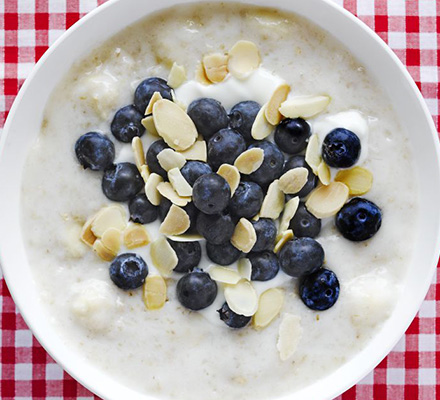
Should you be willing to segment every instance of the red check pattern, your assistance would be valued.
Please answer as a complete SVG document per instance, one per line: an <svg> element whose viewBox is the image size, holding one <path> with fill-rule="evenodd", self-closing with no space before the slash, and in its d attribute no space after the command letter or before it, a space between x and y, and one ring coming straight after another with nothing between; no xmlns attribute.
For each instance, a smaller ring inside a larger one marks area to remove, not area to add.
<svg viewBox="0 0 440 400"><path fill-rule="evenodd" d="M404 336L387 358L383 360L377 368L358 384L339 397L338 400L417 400L434 400L440 397L440 282L440 273L436 278L417 316ZM379 34L391 47L407 67L424 97L438 129L440 108L439 94L440 36L440 0L333 0L356 15ZM0 119L0 129L2 128L8 112L20 87L35 63L52 43L69 27L85 14L106 0L0 0ZM0 292L1 329L0 338L0 398L5 400L46 399L75 399L88 400L96 398L60 368L37 342L16 309L3 279L0 280Z"/></svg>

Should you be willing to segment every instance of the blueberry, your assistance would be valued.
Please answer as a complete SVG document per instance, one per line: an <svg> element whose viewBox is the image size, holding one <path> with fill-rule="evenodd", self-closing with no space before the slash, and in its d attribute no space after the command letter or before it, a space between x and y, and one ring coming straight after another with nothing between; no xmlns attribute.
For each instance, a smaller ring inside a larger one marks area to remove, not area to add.
<svg viewBox="0 0 440 400"><path fill-rule="evenodd" d="M230 215L224 213L220 214L208 215L203 213L199 213L197 220L196 228L199 233L209 242L217 245L226 242L230 240L233 234L235 227L235 225Z"/></svg>
<svg viewBox="0 0 440 400"><path fill-rule="evenodd" d="M181 172L186 181L192 186L193 186L195 182L200 176L211 173L213 172L211 168L207 163L200 161L187 161L183 167L181 168Z"/></svg>
<svg viewBox="0 0 440 400"><path fill-rule="evenodd" d="M252 126L259 111L261 107L257 102L253 101L244 101L235 105L231 110L229 115L230 123L230 127L234 129L240 133L248 143L254 140L252 137L251 132Z"/></svg>
<svg viewBox="0 0 440 400"><path fill-rule="evenodd" d="M279 149L274 143L265 140L250 145L248 149L255 148L259 148L263 149L264 153L264 159L262 164L256 171L249 175L249 178L253 181L259 184L262 188L266 188L268 185L281 176L283 170L284 162L284 157L282 153Z"/></svg>
<svg viewBox="0 0 440 400"><path fill-rule="evenodd" d="M166 198L162 196L161 201L158 207L158 212L160 220L163 221L168 213L169 209L171 208L172 202Z"/></svg>
<svg viewBox="0 0 440 400"><path fill-rule="evenodd" d="M252 317L250 316L245 316L237 314L231 310L225 301L221 309L217 310L220 318L228 327L237 329L245 327L251 321Z"/></svg>
<svg viewBox="0 0 440 400"><path fill-rule="evenodd" d="M189 202L186 206L182 207L188 215L190 219L190 227L187 232L188 233L195 230L196 223L198 214L199 214L199 210L195 206L193 202ZM162 196L161 202L158 208L158 212L160 220L163 221L168 213L169 209L171 208L172 202Z"/></svg>
<svg viewBox="0 0 440 400"><path fill-rule="evenodd" d="M106 136L97 132L90 132L81 136L75 143L75 152L78 160L85 169L89 168L95 171L103 170L112 165L115 157L115 148L113 142Z"/></svg>
<svg viewBox="0 0 440 400"><path fill-rule="evenodd" d="M275 128L274 140L281 150L289 154L295 154L301 152L307 147L307 143L311 133L310 125L302 118L296 118L294 119L286 118Z"/></svg>
<svg viewBox="0 0 440 400"><path fill-rule="evenodd" d="M205 214L217 214L223 211L228 205L230 198L230 187L224 178L217 174L213 173L209 174L203 175L197 179L193 186L193 201L196 207Z"/></svg>
<svg viewBox="0 0 440 400"><path fill-rule="evenodd" d="M252 249L253 252L259 252L265 250L273 250L277 233L277 229L274 221L270 219L266 218L261 218L257 221L251 221L254 228L257 236L257 240L255 244Z"/></svg>
<svg viewBox="0 0 440 400"><path fill-rule="evenodd" d="M116 257L111 263L109 272L111 280L120 288L126 290L135 289L141 286L145 281L145 279L148 274L148 267L142 257L134 253L125 253Z"/></svg>
<svg viewBox="0 0 440 400"><path fill-rule="evenodd" d="M217 295L218 288L216 282L212 280L208 274L200 270L197 269L192 272L186 274L178 281L176 290L178 299L183 306L192 310L198 310L203 309L211 305L214 301Z"/></svg>
<svg viewBox="0 0 440 400"><path fill-rule="evenodd" d="M340 168L348 168L354 165L358 161L361 150L361 143L359 137L351 131L343 128L336 128L326 135L322 145L322 156L325 163L331 167Z"/></svg>
<svg viewBox="0 0 440 400"><path fill-rule="evenodd" d="M353 198L346 204L342 208L336 215L336 226L343 236L347 239L353 241L361 241L366 240L374 236L381 227L382 218L382 214L380 209L377 205L370 201L362 198Z"/></svg>
<svg viewBox="0 0 440 400"><path fill-rule="evenodd" d="M320 233L321 229L321 220L317 218L308 211L303 203L301 201L294 216L290 222L289 228L293 230L295 237L308 237L315 238Z"/></svg>
<svg viewBox="0 0 440 400"><path fill-rule="evenodd" d="M198 266L200 262L201 258L201 248L200 243L196 241L192 242L179 242L168 239L168 241L176 253L178 259L178 263L174 270L174 271L182 273L187 272Z"/></svg>
<svg viewBox="0 0 440 400"><path fill-rule="evenodd" d="M240 183L230 201L229 208L232 214L239 218L243 217L246 218L251 218L255 216L260 211L264 196L263 190L261 188L257 183L244 181Z"/></svg>
<svg viewBox="0 0 440 400"><path fill-rule="evenodd" d="M124 162L113 165L105 170L102 180L102 189L105 196L109 199L115 201L128 201L144 188L144 182L135 164Z"/></svg>
<svg viewBox="0 0 440 400"><path fill-rule="evenodd" d="M157 156L162 150L169 148L169 146L162 140L157 140L151 144L146 154L146 161L149 168L150 172L158 174L167 180L167 172L160 165L158 161Z"/></svg>
<svg viewBox="0 0 440 400"><path fill-rule="evenodd" d="M295 239L292 241L288 241L281 250L279 254L280 265L282 270L289 275L297 278L314 272L323 266L324 258L324 251L321 245L316 240L306 237Z"/></svg>
<svg viewBox="0 0 440 400"><path fill-rule="evenodd" d="M246 148L246 144L244 138L235 130L229 128L218 131L214 136L212 136L208 143L208 162L215 171L224 163L233 165L236 159Z"/></svg>
<svg viewBox="0 0 440 400"><path fill-rule="evenodd" d="M252 252L247 255L247 257L250 261L252 266L251 280L256 281L267 281L273 279L278 273L280 268L280 264L277 256L271 251L265 251L263 252Z"/></svg>
<svg viewBox="0 0 440 400"><path fill-rule="evenodd" d="M308 174L307 182L304 186L298 193L294 194L294 196L298 196L302 198L306 196L317 186L318 182L318 178L313 172L309 165L305 162L305 157L301 155L296 155L287 160L284 167L284 173L291 169L298 168L302 167L307 169L309 173Z"/></svg>
<svg viewBox="0 0 440 400"><path fill-rule="evenodd" d="M227 242L217 245L207 242L206 247L208 258L213 262L220 265L226 266L231 264L238 260L241 256L241 252L237 249L229 242Z"/></svg>
<svg viewBox="0 0 440 400"><path fill-rule="evenodd" d="M130 219L134 222L142 224L147 224L152 222L156 220L158 215L158 207L157 207L150 203L145 194L141 193L132 198L129 203L129 207Z"/></svg>
<svg viewBox="0 0 440 400"><path fill-rule="evenodd" d="M157 77L153 77L145 80L140 83L136 89L134 97L134 103L138 110L142 113L144 113L148 104L149 104L151 98L155 92L159 92L164 99L172 100L172 90L167 84L165 80Z"/></svg>
<svg viewBox="0 0 440 400"><path fill-rule="evenodd" d="M198 133L202 135L207 140L211 138L218 131L228 126L228 117L226 111L219 101L211 98L200 98L192 102L187 109L187 113L196 126Z"/></svg>
<svg viewBox="0 0 440 400"><path fill-rule="evenodd" d="M115 138L120 141L126 143L130 143L135 136L139 137L143 135L145 131L145 127L141 123L142 118L143 120L144 115L138 111L136 107L132 105L129 105L124 107L117 111L112 121L111 126L111 131Z"/></svg>
<svg viewBox="0 0 440 400"><path fill-rule="evenodd" d="M332 307L336 302L339 296L340 288L339 282L334 272L324 268L318 270L311 274L305 277L303 281L300 285L300 295L303 302L310 309L318 311L323 311Z"/></svg>

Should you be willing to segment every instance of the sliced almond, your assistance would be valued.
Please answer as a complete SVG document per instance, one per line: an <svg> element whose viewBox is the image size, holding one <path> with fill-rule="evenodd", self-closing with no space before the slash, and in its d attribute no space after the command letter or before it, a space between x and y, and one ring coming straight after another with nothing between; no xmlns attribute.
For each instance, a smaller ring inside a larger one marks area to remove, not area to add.
<svg viewBox="0 0 440 400"><path fill-rule="evenodd" d="M167 83L171 88L175 89L181 85L183 84L183 83L186 79L186 71L184 66L181 66L174 62L168 76Z"/></svg>
<svg viewBox="0 0 440 400"><path fill-rule="evenodd" d="M146 128L147 132L154 136L158 136L158 133L154 123L154 119L152 115L148 115L150 116L147 116L141 120L142 125Z"/></svg>
<svg viewBox="0 0 440 400"><path fill-rule="evenodd" d="M191 200L191 198L189 197L183 197L178 195L178 194L174 189L172 185L168 182L162 182L157 185L157 189L160 194L164 197L171 201L174 204L178 206L183 207L187 205Z"/></svg>
<svg viewBox="0 0 440 400"><path fill-rule="evenodd" d="M194 123L184 110L183 110L176 104L169 100L164 99L156 102L153 107L153 113L154 123L158 133L171 148L181 151L185 150L192 146L196 140L198 135L197 130Z"/></svg>
<svg viewBox="0 0 440 400"><path fill-rule="evenodd" d="M285 206L284 209L281 219L278 231L281 235L284 231L288 230L290 222L294 216L298 208L299 202L299 197L297 196L288 201Z"/></svg>
<svg viewBox="0 0 440 400"><path fill-rule="evenodd" d="M308 145L306 149L305 160L312 169L315 174L317 175L319 166L322 160L320 144L319 140L318 135L315 134L310 137Z"/></svg>
<svg viewBox="0 0 440 400"><path fill-rule="evenodd" d="M265 218L278 219L280 214L283 210L285 202L285 195L281 190L279 186L279 180L275 180L270 184L265 197L263 201L262 206L260 212L260 218Z"/></svg>
<svg viewBox="0 0 440 400"><path fill-rule="evenodd" d="M330 169L327 164L323 161L322 160L317 170L318 174L318 177L320 181L323 185L329 185L331 181L331 174Z"/></svg>
<svg viewBox="0 0 440 400"><path fill-rule="evenodd" d="M234 162L234 166L242 173L248 175L256 171L262 164L264 160L264 151L259 148L254 148L247 150L240 154Z"/></svg>
<svg viewBox="0 0 440 400"><path fill-rule="evenodd" d="M177 192L179 196L185 197L192 196L192 188L183 176L179 168L174 168L168 171L168 178L175 191Z"/></svg>
<svg viewBox="0 0 440 400"><path fill-rule="evenodd" d="M229 51L228 69L233 76L239 79L243 79L249 76L254 70L258 68L261 62L260 54L258 48L254 43L249 41L242 40L237 42Z"/></svg>
<svg viewBox="0 0 440 400"><path fill-rule="evenodd" d="M105 207L98 212L92 222L91 227L92 232L95 236L100 238L109 228L115 228L120 231L124 230L127 224L127 218L126 214L125 209L120 206L109 206Z"/></svg>
<svg viewBox="0 0 440 400"><path fill-rule="evenodd" d="M290 229L288 229L277 236L276 241L275 247L274 248L274 252L277 253L282 249L287 242L293 239L294 235L293 231Z"/></svg>
<svg viewBox="0 0 440 400"><path fill-rule="evenodd" d="M119 252L121 244L121 231L115 228L110 228L106 230L102 236L101 241L104 246L113 253L116 254Z"/></svg>
<svg viewBox="0 0 440 400"><path fill-rule="evenodd" d="M280 177L279 182L279 186L282 191L286 194L295 194L299 192L304 186L307 182L309 172L306 168L302 167L297 167L299 168L294 168L289 170Z"/></svg>
<svg viewBox="0 0 440 400"><path fill-rule="evenodd" d="M245 279L250 281L251 280L252 270L252 265L249 259L247 258L240 258L238 262L237 269L241 277Z"/></svg>
<svg viewBox="0 0 440 400"><path fill-rule="evenodd" d="M147 230L143 225L137 224L133 224L125 229L124 234L124 244L128 249L132 249L145 246L149 244L151 240L150 236Z"/></svg>
<svg viewBox="0 0 440 400"><path fill-rule="evenodd" d="M139 170L140 172L142 166L145 165L145 154L142 142L140 138L136 136L132 140L132 148L134 155L135 163Z"/></svg>
<svg viewBox="0 0 440 400"><path fill-rule="evenodd" d="M162 276L169 276L178 263L178 258L176 253L169 243L164 237L160 237L151 244L150 249L150 253L152 261L154 265L158 270Z"/></svg>
<svg viewBox="0 0 440 400"><path fill-rule="evenodd" d="M284 301L284 291L278 288L271 288L262 293L259 298L258 308L256 313L254 315L252 321L253 326L257 329L263 329L267 327L279 314L282 308Z"/></svg>
<svg viewBox="0 0 440 400"><path fill-rule="evenodd" d="M300 117L305 119L313 117L318 114L325 110L331 100L329 96L321 95L316 96L304 96L292 98L285 101L280 106L279 110L282 115L287 118L296 118Z"/></svg>
<svg viewBox="0 0 440 400"><path fill-rule="evenodd" d="M228 74L228 67L227 69L228 61L228 56L218 53L207 55L203 57L203 65L205 72L205 74L209 81L216 83L222 82Z"/></svg>
<svg viewBox="0 0 440 400"><path fill-rule="evenodd" d="M274 128L267 120L266 115L267 104L264 104L259 111L253 123L251 130L251 135L254 139L258 140L262 140L269 136Z"/></svg>
<svg viewBox="0 0 440 400"><path fill-rule="evenodd" d="M355 167L348 170L341 170L336 174L335 180L343 183L348 186L350 195L355 196L362 195L366 193L371 189L373 182L373 176L371 172L367 169L360 167Z"/></svg>
<svg viewBox="0 0 440 400"><path fill-rule="evenodd" d="M93 247L93 249L100 258L105 261L112 261L116 256L118 254L109 249L104 245L100 239L98 239L94 242Z"/></svg>
<svg viewBox="0 0 440 400"><path fill-rule="evenodd" d="M161 196L157 188L159 184L163 182L163 178L159 175L155 173L151 173L147 179L145 186L145 193L147 198L150 202L152 204L156 206L159 206L161 201Z"/></svg>
<svg viewBox="0 0 440 400"><path fill-rule="evenodd" d="M81 233L80 238L84 243L91 247L93 247L93 245L97 239L92 230L92 223L95 218L96 215L94 215L88 219L83 226L82 229Z"/></svg>
<svg viewBox="0 0 440 400"><path fill-rule="evenodd" d="M154 92L147 106L145 111L145 115L149 115L152 114L153 110L153 107L156 102L163 99L163 98L160 93L161 92Z"/></svg>
<svg viewBox="0 0 440 400"><path fill-rule="evenodd" d="M234 285L238 283L242 278L237 271L230 268L223 267L219 266L211 266L213 267L209 268L208 272L211 278L216 281L222 283Z"/></svg>
<svg viewBox="0 0 440 400"><path fill-rule="evenodd" d="M257 293L252 285L248 280L242 279L237 284L226 287L224 293L226 301L231 310L240 315L248 316L252 316L257 311L258 305L258 297Z"/></svg>
<svg viewBox="0 0 440 400"><path fill-rule="evenodd" d="M206 142L202 140L197 140L191 147L184 151L178 152L187 160L193 160L207 162L207 149Z"/></svg>
<svg viewBox="0 0 440 400"><path fill-rule="evenodd" d="M211 85L212 83L207 77L205 73L205 69L202 62L201 62L196 66L195 77L196 81L204 85Z"/></svg>
<svg viewBox="0 0 440 400"><path fill-rule="evenodd" d="M267 105L265 112L266 118L268 122L272 125L278 125L282 119L282 115L279 111L280 106L286 99L290 91L290 87L287 83L283 83L275 89Z"/></svg>
<svg viewBox="0 0 440 400"><path fill-rule="evenodd" d="M231 197L234 195L235 191L239 185L241 177L239 171L236 167L229 164L222 164L219 168L217 172L217 174L221 176L226 180L230 187L231 191Z"/></svg>
<svg viewBox="0 0 440 400"><path fill-rule="evenodd" d="M167 299L167 286L165 280L159 275L148 275L143 286L143 297L144 303L147 309L152 310L159 309L163 307Z"/></svg>
<svg viewBox="0 0 440 400"><path fill-rule="evenodd" d="M189 234L173 235L167 236L170 240L178 242L190 242L204 240L204 237L199 234L195 233L187 233Z"/></svg>
<svg viewBox="0 0 440 400"><path fill-rule="evenodd" d="M167 214L160 227L159 232L165 235L178 235L182 234L188 230L190 226L190 219L186 211L176 205L172 204Z"/></svg>
<svg viewBox="0 0 440 400"><path fill-rule="evenodd" d="M231 242L233 246L245 253L247 253L251 251L256 242L257 238L255 229L251 222L242 217L236 226L233 234L231 238Z"/></svg>
<svg viewBox="0 0 440 400"><path fill-rule="evenodd" d="M171 149L168 148L163 150L157 155L157 159L161 167L166 171L176 168L180 169L185 165L186 161L185 157L181 154Z"/></svg>
<svg viewBox="0 0 440 400"><path fill-rule="evenodd" d="M279 352L281 361L285 361L290 358L294 354L301 339L303 330L301 326L301 317L287 313L284 315L279 328L279 335L277 344L277 348Z"/></svg>
<svg viewBox="0 0 440 400"><path fill-rule="evenodd" d="M150 175L150 171L147 165L146 166L145 164L140 167L140 173L145 183L146 183Z"/></svg>
<svg viewBox="0 0 440 400"><path fill-rule="evenodd" d="M312 191L306 203L306 207L308 211L318 218L326 218L335 215L343 206L347 200L349 195L349 190L347 186L340 182L332 182L327 186L322 186Z"/></svg>

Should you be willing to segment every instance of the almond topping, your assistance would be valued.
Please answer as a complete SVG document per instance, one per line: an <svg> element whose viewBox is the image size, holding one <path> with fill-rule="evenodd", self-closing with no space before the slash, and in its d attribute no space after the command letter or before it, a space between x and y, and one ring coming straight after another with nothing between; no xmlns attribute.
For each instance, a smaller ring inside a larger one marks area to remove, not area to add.
<svg viewBox="0 0 440 400"><path fill-rule="evenodd" d="M107 261L111 261L116 257L117 253L114 252L109 249L105 246L104 245L100 239L98 239L94 242L93 247L93 249L102 260Z"/></svg>
<svg viewBox="0 0 440 400"><path fill-rule="evenodd" d="M366 193L371 189L373 181L373 177L372 173L368 170L364 168L360 167L355 167L348 170L341 170L336 174L335 180L343 183L348 186L350 195L355 196L362 195Z"/></svg>
<svg viewBox="0 0 440 400"><path fill-rule="evenodd" d="M108 228L115 228L120 231L124 230L127 224L127 218L125 210L120 206L107 206L100 210L96 215L91 225L91 229L94 235L100 238Z"/></svg>
<svg viewBox="0 0 440 400"><path fill-rule="evenodd" d="M240 154L234 162L234 166L242 173L248 175L256 171L262 164L264 160L264 151L259 148L254 148L247 150Z"/></svg>
<svg viewBox="0 0 440 400"><path fill-rule="evenodd" d="M189 229L190 225L190 219L186 211L176 205L172 204L165 218L160 227L159 232L166 235L179 235L185 232Z"/></svg>
<svg viewBox="0 0 440 400"><path fill-rule="evenodd" d="M267 193L263 201L262 206L260 212L260 218L265 218L278 219L280 214L283 210L285 202L285 195L281 190L279 186L279 180L274 180L270 185L267 191Z"/></svg>
<svg viewBox="0 0 440 400"><path fill-rule="evenodd" d="M297 196L288 201L285 206L284 209L280 223L278 231L279 234L281 234L289 228L289 225L297 210L299 203L299 197Z"/></svg>
<svg viewBox="0 0 440 400"><path fill-rule="evenodd" d="M290 91L290 85L284 83L279 86L275 90L270 99L267 105L265 112L266 118L268 122L272 125L278 125L282 119L282 115L279 111L280 106L286 99Z"/></svg>
<svg viewBox="0 0 440 400"><path fill-rule="evenodd" d="M301 339L303 330L301 326L301 317L286 313L284 315L279 328L279 335L277 344L277 348L279 352L281 361L285 361L290 358L294 354Z"/></svg>
<svg viewBox="0 0 440 400"><path fill-rule="evenodd" d="M141 120L142 125L146 128L147 132L154 136L158 136L158 133L154 123L154 119L152 115L148 115L150 116L147 116Z"/></svg>
<svg viewBox="0 0 440 400"><path fill-rule="evenodd" d="M223 267L219 266L212 266L208 271L209 274L212 279L218 282L234 285L238 283L242 278L238 273L238 272L230 268Z"/></svg>
<svg viewBox="0 0 440 400"><path fill-rule="evenodd" d="M192 188L183 176L179 168L174 168L168 171L168 178L175 191L177 192L179 196L188 197L188 196L192 196Z"/></svg>
<svg viewBox="0 0 440 400"><path fill-rule="evenodd" d="M175 89L181 85L186 79L186 72L185 67L179 65L175 62L174 62L171 69L167 80L167 84L172 88Z"/></svg>
<svg viewBox="0 0 440 400"><path fill-rule="evenodd" d="M318 177L320 181L323 185L329 185L331 181L331 174L330 169L327 164L323 161L322 160L317 170L318 174Z"/></svg>
<svg viewBox="0 0 440 400"><path fill-rule="evenodd" d="M124 234L124 244L128 249L132 249L148 245L151 241L150 235L144 226L140 224L133 224L125 229Z"/></svg>
<svg viewBox="0 0 440 400"><path fill-rule="evenodd" d="M305 158L305 160L307 163L312 169L315 174L319 173L318 172L318 168L321 163L322 160L321 155L321 150L318 136L315 134L310 137L308 145L306 149Z"/></svg>
<svg viewBox="0 0 440 400"><path fill-rule="evenodd" d="M269 136L274 128L267 120L266 115L267 103L261 107L253 123L251 130L251 135L254 139L259 140L264 139Z"/></svg>
<svg viewBox="0 0 440 400"><path fill-rule="evenodd" d="M271 288L262 293L259 298L259 302L257 311L254 315L252 320L253 326L257 329L263 329L267 327L279 314L282 308L284 301L284 293L281 289L277 288Z"/></svg>
<svg viewBox="0 0 440 400"><path fill-rule="evenodd" d="M207 149L206 142L202 140L197 140L191 147L184 151L178 152L187 160L193 160L207 162Z"/></svg>
<svg viewBox="0 0 440 400"><path fill-rule="evenodd" d="M154 123L158 133L171 148L182 151L187 149L193 145L196 140L198 135L196 127L191 119L184 110L183 110L176 104L169 100L164 99L156 102L153 107L153 113Z"/></svg>
<svg viewBox="0 0 440 400"><path fill-rule="evenodd" d="M221 176L226 180L230 187L231 191L231 197L234 195L235 191L239 185L241 177L237 167L227 164L222 164L219 168L217 172L217 174Z"/></svg>
<svg viewBox="0 0 440 400"><path fill-rule="evenodd" d="M204 85L210 85L212 84L206 76L204 67L202 63L199 63L196 69L195 74L195 80Z"/></svg>
<svg viewBox="0 0 440 400"><path fill-rule="evenodd" d="M277 236L276 241L275 247L274 248L274 252L277 253L283 248L286 243L292 239L293 239L294 235L292 230L290 229L288 229Z"/></svg>
<svg viewBox="0 0 440 400"><path fill-rule="evenodd" d="M205 74L209 81L216 83L222 82L228 74L227 63L228 65L228 56L218 53L214 53L216 54L207 55L203 57L203 63Z"/></svg>
<svg viewBox="0 0 440 400"><path fill-rule="evenodd" d="M231 238L231 243L238 249L246 253L250 252L255 244L257 239L256 232L251 222L242 217L236 226L233 234Z"/></svg>
<svg viewBox="0 0 440 400"><path fill-rule="evenodd" d="M316 96L304 96L292 98L285 101L280 106L279 110L282 115L287 118L296 118L300 117L305 119L313 117L323 111L327 107L331 100L329 96L321 95Z"/></svg>
<svg viewBox="0 0 440 400"><path fill-rule="evenodd" d="M226 301L231 310L240 315L248 316L252 316L257 311L258 305L258 296L254 288L250 282L242 278L237 284L226 287L224 293Z"/></svg>
<svg viewBox="0 0 440 400"><path fill-rule="evenodd" d="M157 185L157 189L161 195L169 200L174 204L178 206L183 207L187 205L191 200L191 198L189 197L180 197L169 182L161 182Z"/></svg>
<svg viewBox="0 0 440 400"><path fill-rule="evenodd" d="M173 235L167 236L170 240L178 242L188 242L204 240L204 237L199 234L195 233L187 233L189 234Z"/></svg>
<svg viewBox="0 0 440 400"><path fill-rule="evenodd" d="M166 171L176 168L180 169L185 165L186 161L183 155L177 152L172 149L164 149L157 155L157 159L161 167Z"/></svg>
<svg viewBox="0 0 440 400"><path fill-rule="evenodd" d="M152 243L150 249L150 253L152 261L154 265L158 270L162 276L169 276L178 263L178 258L175 251L163 236Z"/></svg>
<svg viewBox="0 0 440 400"><path fill-rule="evenodd" d="M249 259L247 258L242 258L238 260L238 265L237 269L241 277L245 279L250 281L251 280L252 270L252 265Z"/></svg>
<svg viewBox="0 0 440 400"><path fill-rule="evenodd" d="M260 54L258 48L254 43L249 41L242 40L239 41L231 48L229 52L228 69L233 76L239 79L243 79L249 76L254 70L258 68L261 62Z"/></svg>
<svg viewBox="0 0 440 400"><path fill-rule="evenodd" d="M95 242L97 238L92 231L92 223L95 218L96 215L94 215L88 219L83 226L82 229L81 233L80 238L84 243L91 247L92 247Z"/></svg>
<svg viewBox="0 0 440 400"><path fill-rule="evenodd" d="M141 167L146 164L145 163L145 154L142 142L140 138L136 136L132 140L132 148L134 155L135 163L140 172L141 171Z"/></svg>
<svg viewBox="0 0 440 400"><path fill-rule="evenodd" d="M145 113L146 116L152 114L153 110L153 107L156 102L163 99L163 98L160 93L161 92L154 92L151 98L149 103L146 108Z"/></svg>
<svg viewBox="0 0 440 400"><path fill-rule="evenodd" d="M294 194L299 192L304 186L307 182L308 174L308 170L303 167L294 168L289 170L280 177L279 182L279 186L282 191L286 194Z"/></svg>
<svg viewBox="0 0 440 400"><path fill-rule="evenodd" d="M115 228L110 228L106 230L102 236L101 241L104 246L113 253L116 254L119 252L121 244L121 231Z"/></svg>
<svg viewBox="0 0 440 400"><path fill-rule="evenodd" d="M163 307L167 299L167 286L165 280L159 275L148 275L143 286L143 297L144 303L147 309L152 310L159 309Z"/></svg>
<svg viewBox="0 0 440 400"><path fill-rule="evenodd" d="M156 206L159 206L161 201L161 196L158 190L158 185L163 182L163 178L159 175L155 173L151 173L148 178L145 185L145 193L147 198L150 202L152 204Z"/></svg>
<svg viewBox="0 0 440 400"><path fill-rule="evenodd" d="M146 183L150 175L150 171L147 165L146 166L145 164L140 167L140 173L145 183Z"/></svg>
<svg viewBox="0 0 440 400"><path fill-rule="evenodd" d="M322 186L312 191L306 203L307 210L316 217L321 219L335 215L343 206L347 200L349 195L349 190L347 186L340 182L333 182L326 186Z"/></svg>

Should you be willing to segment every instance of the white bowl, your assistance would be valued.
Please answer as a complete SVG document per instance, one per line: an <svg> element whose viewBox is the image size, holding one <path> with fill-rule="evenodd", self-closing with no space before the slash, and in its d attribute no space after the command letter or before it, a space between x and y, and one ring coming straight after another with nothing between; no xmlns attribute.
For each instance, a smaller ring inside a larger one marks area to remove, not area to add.
<svg viewBox="0 0 440 400"><path fill-rule="evenodd" d="M57 362L71 375L96 394L106 399L152 399L152 397L135 392L110 378L92 366L83 364L77 354L70 347L65 345L46 321L44 311L37 300L38 294L32 278L32 271L27 259L20 228L20 191L22 170L28 150L38 135L46 102L56 85L68 71L72 64L101 43L127 26L151 13L178 3L187 3L191 0L115 0L107 3L89 14L71 28L46 52L24 84L10 112L0 143L0 257L4 275L14 300L28 325L38 340ZM399 119L408 132L420 188L421 215L414 256L406 279L403 293L392 315L381 330L365 349L332 374L293 394L285 395L284 400L321 400L333 398L357 382L376 366L387 354L406 330L424 299L435 271L440 245L440 156L437 133L427 108L416 86L407 71L394 54L375 33L348 12L327 0L271 0L270 6L295 12L309 19L329 32L343 43L369 71L392 100ZM245 0L241 2L266 6L268 0Z"/></svg>

